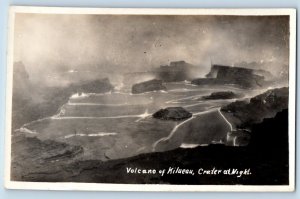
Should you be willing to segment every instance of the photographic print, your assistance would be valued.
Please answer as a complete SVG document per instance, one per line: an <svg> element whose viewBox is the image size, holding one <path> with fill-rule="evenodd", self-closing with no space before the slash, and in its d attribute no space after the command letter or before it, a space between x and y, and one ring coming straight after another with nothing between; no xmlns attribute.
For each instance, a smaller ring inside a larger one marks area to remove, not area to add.
<svg viewBox="0 0 300 199"><path fill-rule="evenodd" d="M294 191L295 156L295 9L131 9L28 7L11 7L10 16L7 77L6 130L6 187L14 189L152 191Z"/></svg>

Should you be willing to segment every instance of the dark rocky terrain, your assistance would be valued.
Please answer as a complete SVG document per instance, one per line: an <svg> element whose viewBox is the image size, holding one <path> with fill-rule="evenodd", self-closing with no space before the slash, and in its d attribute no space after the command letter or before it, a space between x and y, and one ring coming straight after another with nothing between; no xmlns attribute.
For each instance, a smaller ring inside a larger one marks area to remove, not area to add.
<svg viewBox="0 0 300 199"><path fill-rule="evenodd" d="M188 111L181 107L167 107L169 108L161 109L153 114L153 117L158 119L165 120L176 120L174 121L187 119L191 117L192 117L192 113L188 112Z"/></svg>
<svg viewBox="0 0 300 199"><path fill-rule="evenodd" d="M175 62L170 62L170 65L163 65L161 66L155 70L153 71L156 73L156 77L159 79L163 80L165 82L176 82L180 81L191 80L197 77L197 75L199 68L195 66L184 61L173 61Z"/></svg>
<svg viewBox="0 0 300 199"><path fill-rule="evenodd" d="M51 176L58 165L56 164L64 162L68 164L73 160L73 158L83 153L83 148L79 146L75 146L69 145L65 143L56 142L51 140L42 141L34 137L28 137L24 135L20 134L12 137L12 146L14 150L12 152L12 176L11 174L12 179L26 178L29 173L35 170L38 171L33 175L37 176L42 175L48 172Z"/></svg>
<svg viewBox="0 0 300 199"><path fill-rule="evenodd" d="M153 91L165 90L166 88L167 87L163 86L163 82L162 80L154 79L152 80L151 80L135 84L132 87L132 93L135 94L143 93Z"/></svg>
<svg viewBox="0 0 300 199"><path fill-rule="evenodd" d="M221 111L224 112L227 117L233 123L238 127L242 128L246 128L251 126L252 124L261 122L265 118L271 118L275 116L277 112L279 112L288 107L288 96L289 90L287 86L282 88L278 88L269 90L265 92L250 99L250 101L245 100L243 101L237 101L229 104L221 108Z"/></svg>

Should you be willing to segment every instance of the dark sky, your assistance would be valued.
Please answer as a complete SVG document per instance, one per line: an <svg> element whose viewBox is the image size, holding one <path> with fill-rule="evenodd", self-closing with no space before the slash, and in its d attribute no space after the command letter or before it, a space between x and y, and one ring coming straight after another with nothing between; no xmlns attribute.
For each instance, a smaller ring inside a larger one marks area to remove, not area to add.
<svg viewBox="0 0 300 199"><path fill-rule="evenodd" d="M97 15L60 15L38 14L17 14L15 24L14 61L23 61L29 74L43 78L50 73L64 72L70 70L96 70L105 72L122 71L137 71L148 70L163 64L167 64L171 61L182 60L199 66L199 70L207 71L210 66L210 58L214 63L231 65L243 61L250 62L254 61L261 62L273 61L288 64L289 42L288 23L290 19L286 16L184 16L127 16Z"/></svg>

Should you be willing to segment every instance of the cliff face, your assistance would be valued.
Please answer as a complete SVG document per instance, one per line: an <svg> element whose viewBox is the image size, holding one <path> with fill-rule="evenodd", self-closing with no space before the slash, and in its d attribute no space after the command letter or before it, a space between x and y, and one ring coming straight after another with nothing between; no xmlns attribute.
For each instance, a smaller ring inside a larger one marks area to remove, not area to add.
<svg viewBox="0 0 300 199"><path fill-rule="evenodd" d="M35 117L34 114L28 114L29 109L34 109L34 106L30 103L35 97L34 91L35 93L35 91L32 86L30 81L29 76L23 63L21 62L16 62L15 64L14 62L13 73L13 80L12 113L12 129L15 129L15 127L19 127L23 124Z"/></svg>
<svg viewBox="0 0 300 199"><path fill-rule="evenodd" d="M21 62L15 62L13 68L13 87L14 85L13 93L16 97L15 96L14 100L18 100L18 98L22 98L23 93L25 93L31 91L32 87L29 77L29 75L23 63ZM29 100L31 99L31 96L26 96L26 99Z"/></svg>
<svg viewBox="0 0 300 199"><path fill-rule="evenodd" d="M196 77L195 74L197 74L198 70L199 69L195 66L184 61L177 61L173 62L170 62L170 65L165 65L161 66L155 71L157 75L157 78L162 80L165 82L174 82L179 81L190 80Z"/></svg>
<svg viewBox="0 0 300 199"><path fill-rule="evenodd" d="M260 87L265 83L264 78L264 76L257 74L263 74L262 71L258 71L251 69L238 67L234 67L218 65L213 65L210 72L205 76L208 78L201 78L192 80L192 84L202 85L205 84L211 85L226 84L233 84L243 88L247 88Z"/></svg>

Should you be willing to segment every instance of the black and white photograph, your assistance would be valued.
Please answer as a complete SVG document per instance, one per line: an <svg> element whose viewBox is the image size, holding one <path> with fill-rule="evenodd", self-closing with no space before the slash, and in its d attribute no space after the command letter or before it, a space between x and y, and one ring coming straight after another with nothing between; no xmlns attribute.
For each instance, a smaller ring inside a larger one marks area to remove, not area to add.
<svg viewBox="0 0 300 199"><path fill-rule="evenodd" d="M150 191L293 191L295 174L295 51L296 17L294 9L129 9L18 7L11 7L10 14L7 77L6 126L6 187L13 189Z"/></svg>

